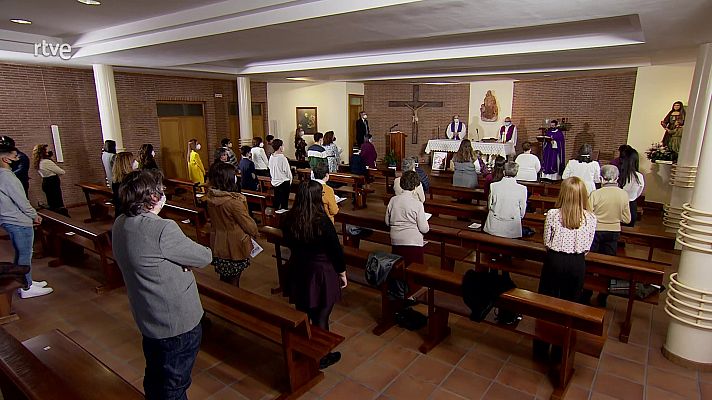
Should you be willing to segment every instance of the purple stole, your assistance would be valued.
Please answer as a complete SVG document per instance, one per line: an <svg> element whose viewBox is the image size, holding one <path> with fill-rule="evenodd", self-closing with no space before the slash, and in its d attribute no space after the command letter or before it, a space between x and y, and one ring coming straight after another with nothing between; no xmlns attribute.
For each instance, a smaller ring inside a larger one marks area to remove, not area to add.
<svg viewBox="0 0 712 400"><path fill-rule="evenodd" d="M506 142L507 142L511 140L512 138L515 126L513 124L508 127L502 126L501 125L500 132L500 139L505 130L506 127L507 129L506 139L503 141Z"/></svg>
<svg viewBox="0 0 712 400"><path fill-rule="evenodd" d="M480 167L480 174L484 174L483 175L488 173L487 168L485 164L481 158L478 158L477 161Z"/></svg>
<svg viewBox="0 0 712 400"><path fill-rule="evenodd" d="M460 137L460 135L459 135L462 131L463 123L460 121L458 124L457 130L455 130L455 124L453 120L450 125L450 130L454 133L453 138L454 139L459 139Z"/></svg>

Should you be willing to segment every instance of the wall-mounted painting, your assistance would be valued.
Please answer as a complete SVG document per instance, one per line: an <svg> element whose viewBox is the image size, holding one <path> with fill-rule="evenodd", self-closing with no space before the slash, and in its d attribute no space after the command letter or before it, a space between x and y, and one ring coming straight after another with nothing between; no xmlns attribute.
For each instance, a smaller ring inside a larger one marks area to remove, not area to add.
<svg viewBox="0 0 712 400"><path fill-rule="evenodd" d="M317 132L317 107L296 107L296 120L297 126L303 129L305 134L309 134L312 135Z"/></svg>

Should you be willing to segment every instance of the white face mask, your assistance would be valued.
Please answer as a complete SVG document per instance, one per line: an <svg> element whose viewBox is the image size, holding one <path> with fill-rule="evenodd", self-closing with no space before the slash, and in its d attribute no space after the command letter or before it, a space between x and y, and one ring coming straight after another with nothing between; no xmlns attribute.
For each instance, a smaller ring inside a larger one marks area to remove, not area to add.
<svg viewBox="0 0 712 400"><path fill-rule="evenodd" d="M264 143L262 142L260 142L259 147L262 148L264 147Z"/></svg>
<svg viewBox="0 0 712 400"><path fill-rule="evenodd" d="M200 150L202 148L201 144L197 143L199 144L196 144L196 150Z"/></svg>
<svg viewBox="0 0 712 400"><path fill-rule="evenodd" d="M155 151L151 151L153 152L151 153L154 158L155 156Z"/></svg>
<svg viewBox="0 0 712 400"><path fill-rule="evenodd" d="M365 113L363 116L364 121L366 118L367 120L367 116Z"/></svg>
<svg viewBox="0 0 712 400"><path fill-rule="evenodd" d="M230 142L229 144L228 142L228 148L232 148L233 146L234 145Z"/></svg>
<svg viewBox="0 0 712 400"><path fill-rule="evenodd" d="M167 200L167 198L165 194L163 194L158 202L156 206L155 212L158 213L160 212L163 207L164 207Z"/></svg>
<svg viewBox="0 0 712 400"><path fill-rule="evenodd" d="M235 177L235 184L238 184L238 178L236 174Z"/></svg>
<svg viewBox="0 0 712 400"><path fill-rule="evenodd" d="M134 160L132 164L132 168L135 170L137 170L139 168L139 164L137 160Z"/></svg>
<svg viewBox="0 0 712 400"><path fill-rule="evenodd" d="M509 126L511 125L511 121L505 121L505 126Z"/></svg>
<svg viewBox="0 0 712 400"><path fill-rule="evenodd" d="M455 122L453 123L457 123L455 124L459 123L459 118L458 120L457 118L453 120Z"/></svg>

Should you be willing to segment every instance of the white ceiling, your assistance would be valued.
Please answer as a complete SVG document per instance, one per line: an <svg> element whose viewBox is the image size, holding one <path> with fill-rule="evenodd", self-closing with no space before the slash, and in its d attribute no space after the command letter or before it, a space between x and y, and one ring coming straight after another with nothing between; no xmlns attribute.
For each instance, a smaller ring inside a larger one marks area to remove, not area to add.
<svg viewBox="0 0 712 400"><path fill-rule="evenodd" d="M104 63L134 70L158 71L165 70L188 74L248 75L256 80L282 81L289 77L303 77L316 80L372 81L377 80L439 81L451 82L498 78L526 79L543 75L554 76L629 68L644 65L694 61L698 44L712 41L712 0L663 1L659 0L402 0L229 0L220 2L207 0L102 0L102 6L86 6L74 0L0 0L0 61L64 64L76 66ZM34 43L45 39L72 44L74 55L70 61L34 56ZM32 19L33 25L19 25L8 22L12 18Z"/></svg>

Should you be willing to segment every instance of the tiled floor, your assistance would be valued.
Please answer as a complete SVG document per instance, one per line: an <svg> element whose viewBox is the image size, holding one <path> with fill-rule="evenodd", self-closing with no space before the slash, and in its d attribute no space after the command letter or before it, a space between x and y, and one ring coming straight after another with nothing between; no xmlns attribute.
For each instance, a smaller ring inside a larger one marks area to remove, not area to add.
<svg viewBox="0 0 712 400"><path fill-rule="evenodd" d="M301 398L311 399L547 399L552 390L544 366L531 360L531 342L515 334L457 317L451 317L452 335L427 355L417 352L425 332L412 332L396 327L379 337L370 333L379 312L378 297L374 291L350 284L332 315L332 330L347 338L340 348L344 359L325 371L325 379ZM48 280L56 292L48 296L28 300L15 299L14 308L22 320L3 326L21 341L52 329L61 329L130 382L141 389L143 362L139 335L129 310L125 290L121 289L99 296L92 290L97 284L96 260L88 258L83 268L65 266L50 270L46 258L33 261L35 278ZM668 318L661 307L636 303L633 329L629 344L618 343L617 336L625 305L621 299L611 298L608 305L608 340L600 360L577 353L575 376L565 399L712 399L712 374L681 368L667 361L660 352L667 328ZM193 383L188 394L191 399L269 399L278 396L282 369L280 350L277 346L227 326L214 319L214 325L206 334L193 374ZM284 302L282 297L269 295L269 289L276 285L276 274L270 246L263 243L266 251L257 258L243 275L242 287ZM10 242L0 239L0 259L9 260L12 256ZM536 283L526 279L517 279L518 286L533 289ZM84 209L76 209L71 212L77 218L84 218Z"/></svg>

